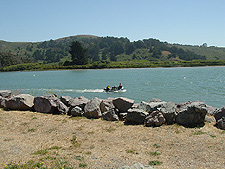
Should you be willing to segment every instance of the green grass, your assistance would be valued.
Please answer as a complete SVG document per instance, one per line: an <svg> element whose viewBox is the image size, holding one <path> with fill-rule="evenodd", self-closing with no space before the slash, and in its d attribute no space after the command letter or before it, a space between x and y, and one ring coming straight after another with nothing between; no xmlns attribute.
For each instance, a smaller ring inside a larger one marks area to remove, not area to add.
<svg viewBox="0 0 225 169"><path fill-rule="evenodd" d="M156 148L160 148L160 145L156 143L152 145Z"/></svg>
<svg viewBox="0 0 225 169"><path fill-rule="evenodd" d="M197 131L192 134L197 135L207 134L205 132L201 131Z"/></svg>
<svg viewBox="0 0 225 169"><path fill-rule="evenodd" d="M34 132L36 130L32 128L33 129L28 129L28 132Z"/></svg>
<svg viewBox="0 0 225 169"><path fill-rule="evenodd" d="M161 165L164 163L160 161L155 160L157 161L149 161L149 165L154 165L152 166Z"/></svg>
<svg viewBox="0 0 225 169"><path fill-rule="evenodd" d="M157 151L153 151L155 152L145 152L149 155L152 156L156 156L161 155L161 153Z"/></svg>
<svg viewBox="0 0 225 169"><path fill-rule="evenodd" d="M48 152L46 149L44 150L38 150L31 154L34 155L46 155Z"/></svg>
<svg viewBox="0 0 225 169"><path fill-rule="evenodd" d="M87 164L85 163L80 163L79 166L81 168L86 168L87 166Z"/></svg>

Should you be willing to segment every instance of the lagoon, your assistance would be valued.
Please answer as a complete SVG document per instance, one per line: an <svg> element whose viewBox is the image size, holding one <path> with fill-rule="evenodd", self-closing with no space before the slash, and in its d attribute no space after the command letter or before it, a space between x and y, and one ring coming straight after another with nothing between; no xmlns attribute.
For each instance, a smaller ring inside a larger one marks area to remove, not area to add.
<svg viewBox="0 0 225 169"><path fill-rule="evenodd" d="M188 101L193 101L200 100L211 106L218 108L225 106L225 67L188 67L183 68L154 68L132 69L110 69L88 70L68 70L46 71L9 72L0 72L0 90L12 90L16 93L27 93L36 96L51 94L56 94L59 96L66 95L74 97L84 96L89 99L96 97L103 99L110 97L126 97L135 100L136 104L142 101L148 101L153 98L157 98L166 101L172 101L176 103L180 103ZM108 85L113 86L118 86L121 82L126 90L125 92L110 93L106 93L102 90Z"/></svg>

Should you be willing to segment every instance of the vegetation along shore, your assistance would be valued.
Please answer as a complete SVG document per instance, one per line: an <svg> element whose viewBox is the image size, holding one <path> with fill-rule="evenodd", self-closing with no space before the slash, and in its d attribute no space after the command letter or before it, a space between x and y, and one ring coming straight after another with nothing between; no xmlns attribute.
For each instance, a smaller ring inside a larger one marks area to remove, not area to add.
<svg viewBox="0 0 225 169"><path fill-rule="evenodd" d="M131 168L135 166L151 168L224 168L225 148L223 144L225 136L225 107L217 109L206 104L200 101L192 101L176 104L172 102L167 102L157 99L153 99L148 102L135 103L132 99L122 97L104 99L94 98L90 100L82 96L74 98L67 96L62 96L59 98L55 95L51 95L34 97L28 94L14 94L10 90L0 91L1 99L1 105L0 116L1 120L0 157L1 165L5 168L92 168Z"/></svg>
<svg viewBox="0 0 225 169"><path fill-rule="evenodd" d="M91 69L114 68L134 68L157 67L180 67L203 66L214 66L225 65L225 50L224 48L212 46L208 47L206 43L202 45L198 46L171 44L167 42L162 42L156 39L149 38L132 42L127 38L105 37L100 37L88 35L79 35L41 42L12 42L0 41L0 71L36 70L67 69Z"/></svg>

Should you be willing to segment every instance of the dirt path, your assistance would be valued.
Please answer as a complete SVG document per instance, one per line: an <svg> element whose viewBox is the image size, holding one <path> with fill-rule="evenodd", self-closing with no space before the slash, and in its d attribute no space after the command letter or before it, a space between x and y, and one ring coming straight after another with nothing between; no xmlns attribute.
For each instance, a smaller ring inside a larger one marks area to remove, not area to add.
<svg viewBox="0 0 225 169"><path fill-rule="evenodd" d="M73 118L61 115L54 115L30 112L14 111L6 111L0 110L0 168L4 168L5 164L17 165L22 166L26 165L31 167L38 166L43 166L59 168L67 168L71 167L76 168L118 168L127 165L129 166L139 162L144 165L148 165L150 161L155 161L151 163L162 164L154 166L154 168L225 168L225 132L214 127L213 124L207 123L203 128L186 128L177 125L163 126L155 128L148 128L141 125L124 125L123 122L110 122L99 119Z"/></svg>

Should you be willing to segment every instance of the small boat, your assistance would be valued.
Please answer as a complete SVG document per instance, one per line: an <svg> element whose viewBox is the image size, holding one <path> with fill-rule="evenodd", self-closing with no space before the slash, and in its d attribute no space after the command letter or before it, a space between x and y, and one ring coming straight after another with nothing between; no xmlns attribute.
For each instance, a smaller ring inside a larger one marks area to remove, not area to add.
<svg viewBox="0 0 225 169"><path fill-rule="evenodd" d="M104 89L105 92L124 92L127 90L123 88L125 87L119 88L121 87L114 87L116 86L112 87L111 89L107 88Z"/></svg>

